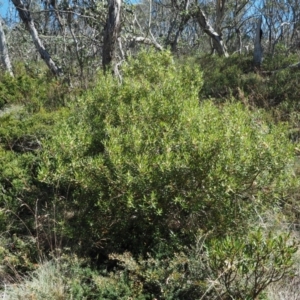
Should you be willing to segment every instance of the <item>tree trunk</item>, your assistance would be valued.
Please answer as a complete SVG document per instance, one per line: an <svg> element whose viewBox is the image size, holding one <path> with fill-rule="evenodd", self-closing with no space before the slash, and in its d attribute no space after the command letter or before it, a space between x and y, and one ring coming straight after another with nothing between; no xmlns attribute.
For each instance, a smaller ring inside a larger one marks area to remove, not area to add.
<svg viewBox="0 0 300 300"><path fill-rule="evenodd" d="M236 39L237 46L237 48L236 53L237 51L240 55L242 52L242 46L243 48L241 33L239 28L236 28L236 35L237 41Z"/></svg>
<svg viewBox="0 0 300 300"><path fill-rule="evenodd" d="M178 49L177 49L179 38L186 26L186 25L189 21L192 15L189 9L190 4L190 0L186 0L182 1L179 1L179 3L176 1L172 1L173 7L174 8L176 8L177 12L175 19L174 18L173 23L168 34L167 44L171 45L171 49L172 53L176 53ZM173 41L170 41L170 37L171 33L172 32L174 27L177 23L176 18L177 20L177 17L181 18L178 20L179 26L177 30L174 38Z"/></svg>
<svg viewBox="0 0 300 300"><path fill-rule="evenodd" d="M108 14L106 24L104 30L104 38L103 47L102 64L105 72L110 66L115 69L116 65L115 58L115 54L118 36L120 29L120 16L121 4L121 0L108 0L109 7L108 8ZM116 70L115 71L116 74Z"/></svg>
<svg viewBox="0 0 300 300"><path fill-rule="evenodd" d="M225 12L225 0L217 0L216 3L216 18L215 29L216 31L219 35L223 34L221 32L221 25L223 21Z"/></svg>
<svg viewBox="0 0 300 300"><path fill-rule="evenodd" d="M219 55L222 56L228 57L228 55L227 50L222 38L221 34L218 34L213 28L210 24L206 16L202 10L198 7L197 7L194 12L194 16L198 22L200 27L203 29L206 34L210 36L213 42L213 45Z"/></svg>
<svg viewBox="0 0 300 300"><path fill-rule="evenodd" d="M262 26L262 17L260 17L257 24L255 41L254 46L254 55L253 59L254 65L255 67L260 68L263 58L263 49L261 45L262 33L261 24Z"/></svg>
<svg viewBox="0 0 300 300"><path fill-rule="evenodd" d="M42 59L43 59L51 71L55 76L59 76L63 74L60 68L55 64L50 55L45 48L42 42L39 38L39 36L30 13L27 8L24 4L22 0L12 0L12 1L16 8L19 14L20 18L24 23L27 29L30 33L36 48L40 54Z"/></svg>
<svg viewBox="0 0 300 300"><path fill-rule="evenodd" d="M3 29L1 19L0 21L0 50L1 62L7 72L13 77L14 75L12 71L12 68L8 52L5 35Z"/></svg>
<svg viewBox="0 0 300 300"><path fill-rule="evenodd" d="M187 14L183 16L178 29L175 36L174 40L171 44L171 49L172 53L176 53L177 51L177 47L180 34L182 33L185 27L185 26L188 22L190 18L191 17ZM186 10L187 12L187 9Z"/></svg>

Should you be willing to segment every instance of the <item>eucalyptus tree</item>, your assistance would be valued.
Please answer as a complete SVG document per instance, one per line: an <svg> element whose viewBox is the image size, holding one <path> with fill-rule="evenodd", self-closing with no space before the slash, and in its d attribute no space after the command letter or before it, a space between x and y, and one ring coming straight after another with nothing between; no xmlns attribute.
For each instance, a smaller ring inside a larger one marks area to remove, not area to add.
<svg viewBox="0 0 300 300"><path fill-rule="evenodd" d="M228 2L221 25L221 31L224 36L225 42L228 48L232 52L236 52L241 53L244 48L246 47L249 42L249 34L254 28L255 19L253 15L253 7L255 1L251 0L232 0Z"/></svg>
<svg viewBox="0 0 300 300"><path fill-rule="evenodd" d="M22 59L27 62L38 59L32 50L26 32L22 29L25 27L30 34L34 42L35 48L39 51L41 59L45 60L52 73L56 75L61 75L63 70L64 77L69 83L84 84L90 81L88 78L92 77L101 65L101 59L103 43L103 30L106 20L107 11L105 2L94 1L90 0L44 0L40 1L36 0L27 1L23 0L13 0L12 2L20 17L20 23L16 18L11 27L11 50L14 58ZM52 66L56 65L56 69ZM58 64L61 68L57 68Z"/></svg>
<svg viewBox="0 0 300 300"><path fill-rule="evenodd" d="M62 71L52 59L50 54L49 54L40 38L35 26L34 21L29 10L29 3L25 2L22 0L12 0L12 1L18 12L21 20L22 20L30 34L32 38L34 44L38 52L40 53L41 57L45 62L51 71L54 75L58 76L62 75Z"/></svg>
<svg viewBox="0 0 300 300"><path fill-rule="evenodd" d="M264 48L272 52L278 43L282 42L289 47L296 49L299 38L299 6L300 0L264 0L263 2L255 0L143 0L131 3L119 0L31 0L29 6L26 0L12 0L29 32L42 39L44 44L35 42L37 49L44 49L53 63L57 60L57 65L61 65L65 75L74 81L86 84L99 68L107 69L110 65L117 74L117 67L122 60L126 59L127 55L139 49L136 45L141 44L152 45L158 50L169 48L178 55L194 52L215 52L223 57L236 52L240 53L248 46L253 47L255 42L257 19L262 14L261 28L264 33L260 42L265 42ZM53 64L47 64L55 75L60 69L52 70ZM46 61L48 56L40 55ZM20 3L25 7L20 10Z"/></svg>
<svg viewBox="0 0 300 300"><path fill-rule="evenodd" d="M180 0L145 0L136 5L136 30L144 32L146 36L151 38L153 41L158 42L165 47L169 47L173 53L179 53L179 44L182 43L182 48L189 49L193 48L203 36L204 32L211 36L216 42L218 44L222 43L221 38L215 31L209 22L203 11L196 1L193 2L189 0L180 1ZM224 49L219 52L226 52Z"/></svg>
<svg viewBox="0 0 300 300"><path fill-rule="evenodd" d="M98 69L102 59L102 65L105 71L110 64L116 66L116 59L117 43L119 35L121 22L121 0L98 1L88 0L66 0L62 1L52 0L42 0L45 11L47 15L47 19L52 21L54 28L58 28L55 35L62 40L62 44L60 48L63 65L72 73L77 75L82 79L87 70L92 69Z"/></svg>
<svg viewBox="0 0 300 300"><path fill-rule="evenodd" d="M115 61L115 56L117 42L119 35L120 28L121 22L120 18L121 6L121 0L108 0L108 10L107 19L104 30L103 50L102 59L102 64L105 71L106 71L108 67L112 64L114 69L115 74L118 74L117 65Z"/></svg>
<svg viewBox="0 0 300 300"><path fill-rule="evenodd" d="M70 0L42 0L40 8L35 11L36 15L42 16L40 23L40 28L44 33L53 54L54 52L62 67L65 75L71 85L76 82L76 84L84 85L90 80L87 78L93 76L100 65L99 55L102 41L102 36L100 31L104 28L104 16L103 3L92 1L80 0L76 1Z"/></svg>
<svg viewBox="0 0 300 300"><path fill-rule="evenodd" d="M1 62L5 70L12 76L14 76L9 56L8 48L7 46L6 39L4 31L2 24L2 20L0 20L0 56Z"/></svg>
<svg viewBox="0 0 300 300"><path fill-rule="evenodd" d="M34 21L29 10L29 3L25 2L22 0L12 0L12 1L18 12L21 20L22 20L30 34L37 50L40 53L41 57L45 62L51 71L55 76L60 76L62 73L62 71L52 59L50 55L44 46L44 45L40 38L35 26Z"/></svg>
<svg viewBox="0 0 300 300"><path fill-rule="evenodd" d="M199 25L206 34L211 38L213 45L213 47L217 52L220 56L224 56L227 57L228 55L227 49L225 44L223 40L221 29L219 23L217 25L218 30L216 31L212 26L209 20L204 12L198 4L197 6L195 6L192 12L193 17L197 20ZM219 18L221 19L217 21L220 21L223 16L224 7L218 6L217 4L217 9L216 11L217 15L220 14ZM225 5L225 1L223 1L223 5ZM217 0L217 3L221 1Z"/></svg>
<svg viewBox="0 0 300 300"><path fill-rule="evenodd" d="M246 35L243 31L246 26L251 20L249 10L253 4L254 0L216 0L206 1L186 0L182 1L178 0L145 0L136 5L138 13L138 30L146 32L150 36L151 31L156 39L166 47L170 47L173 52L178 52L180 41L184 46L181 48L190 49L196 46L203 48L210 48L222 56L228 56L228 52L226 44L229 43L231 52L237 51L241 52L243 45L242 40Z"/></svg>
<svg viewBox="0 0 300 300"><path fill-rule="evenodd" d="M230 53L237 52L241 53L245 43L249 42L249 30L253 30L255 21L253 17L255 0L210 0L205 1L201 1L199 5L202 11L224 45L224 46ZM212 36L212 48L216 50L221 56L223 53L215 38ZM210 37L211 34L207 33Z"/></svg>
<svg viewBox="0 0 300 300"><path fill-rule="evenodd" d="M254 54L253 59L254 65L258 68L260 68L262 62L263 56L263 49L261 44L262 36L262 28L261 30L262 22L262 18L261 16L258 20L257 24L255 40L254 47Z"/></svg>
<svg viewBox="0 0 300 300"><path fill-rule="evenodd" d="M278 43L281 42L288 47L289 42L291 33L293 14L293 10L291 5L285 0L262 0L261 12L264 17L264 24L265 22L264 30L267 50L270 54L274 54L275 48Z"/></svg>

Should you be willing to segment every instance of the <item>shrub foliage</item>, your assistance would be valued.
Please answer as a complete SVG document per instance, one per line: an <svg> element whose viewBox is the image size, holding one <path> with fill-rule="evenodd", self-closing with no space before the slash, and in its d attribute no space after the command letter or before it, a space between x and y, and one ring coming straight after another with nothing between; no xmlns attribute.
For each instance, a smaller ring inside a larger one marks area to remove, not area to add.
<svg viewBox="0 0 300 300"><path fill-rule="evenodd" d="M294 173L294 146L289 139L287 125L276 122L262 109L252 109L233 99L217 103L202 99L213 85L206 69L203 75L193 59L182 64L175 61L169 52L142 51L136 58L129 59L122 69L122 84L109 74L99 74L96 86L86 91L65 109L52 104L55 88L48 91L33 78L3 79L1 84L7 87L13 86L10 102L20 91L18 85L29 84L33 99L24 110L0 116L0 228L4 233L0 245L0 252L5 272L13 277L15 272L23 272L34 268L34 264L44 253L59 256L63 253L56 248L71 247L75 254L89 256L104 271L75 268L70 261L66 268L50 265L54 274L61 272L63 279L59 281L64 297L100 299L126 299L131 296L137 299L223 299L227 298L254 299L271 283L290 273L296 247L288 235L272 233L268 230L255 228L266 212L279 211L287 203L295 203L294 192L299 186ZM240 69L237 65L220 74L214 88L219 91L224 87L224 95L230 90L226 89L232 83L236 88L244 79L237 76ZM41 295L52 286L39 290L35 280L42 281L45 275L39 268L29 280L27 293ZM265 81L259 74L246 75L246 82ZM198 235L207 237L199 244L195 239ZM217 60L217 64L226 65L226 61ZM69 280L67 273L78 280ZM246 69L248 62L246 58L243 62ZM51 111L45 112L42 105Z"/></svg>
<svg viewBox="0 0 300 300"><path fill-rule="evenodd" d="M61 122L56 128L52 139L45 143L45 149L39 175L40 181L58 186L62 192L68 190L69 201L73 203L77 217L76 222L83 224L82 239L104 240L108 238L116 243L113 248L135 251L142 248L149 248L171 239L175 242L185 237L191 243L196 230L213 231L219 235L231 232L243 232L247 222L259 211L276 205L291 183L292 172L290 166L294 150L286 136L284 127L266 122L262 111L251 112L240 104L231 102L218 107L210 101L199 102L198 95L203 81L201 73L196 67L176 65L168 53L157 55L142 53L136 60L130 61L123 71L123 82L121 86L110 76L99 76L99 84L77 103L72 117Z"/></svg>

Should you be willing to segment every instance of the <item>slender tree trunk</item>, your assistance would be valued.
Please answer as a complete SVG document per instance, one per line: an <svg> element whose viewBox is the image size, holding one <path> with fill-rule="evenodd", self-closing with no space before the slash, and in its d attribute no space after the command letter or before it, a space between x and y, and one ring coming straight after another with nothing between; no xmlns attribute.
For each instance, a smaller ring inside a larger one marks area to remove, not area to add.
<svg viewBox="0 0 300 300"><path fill-rule="evenodd" d="M114 69L115 74L117 73L116 66L115 58L115 54L118 36L120 29L120 16L121 4L121 0L108 0L108 14L106 24L104 30L104 38L103 47L102 64L105 72L110 66Z"/></svg>
<svg viewBox="0 0 300 300"><path fill-rule="evenodd" d="M262 26L262 17L260 17L257 24L255 41L254 46L254 55L253 59L254 65L255 67L260 68L262 62L263 56L263 49L261 45L262 33L261 24Z"/></svg>
<svg viewBox="0 0 300 300"><path fill-rule="evenodd" d="M228 55L226 47L222 38L221 34L217 33L210 24L206 16L202 10L198 7L197 7L194 12L194 16L198 22L200 26L204 31L206 34L210 36L213 42L213 45L219 55L222 56L228 57Z"/></svg>
<svg viewBox="0 0 300 300"><path fill-rule="evenodd" d="M186 25L189 21L191 17L191 13L189 12L190 0L185 0L181 2L179 2L180 4L173 2L173 6L175 3L175 7L176 7L178 11L184 12L186 13L181 14L180 12L178 15L180 19L180 21L179 26L177 30L174 38L172 42L171 40L169 43L171 46L171 50L173 53L177 52L177 47L179 39L180 36L184 29Z"/></svg>
<svg viewBox="0 0 300 300"><path fill-rule="evenodd" d="M55 14L59 24L63 31L65 23L63 18L61 16L57 8L56 1L57 0L51 0L49 4L51 5L54 10Z"/></svg>
<svg viewBox="0 0 300 300"><path fill-rule="evenodd" d="M181 34L185 27L185 26L188 22L190 18L190 17L188 14L184 16L181 21L178 29L175 36L174 40L171 44L171 50L174 54L177 50L177 47L180 34Z"/></svg>
<svg viewBox="0 0 300 300"><path fill-rule="evenodd" d="M0 21L0 50L1 62L5 69L12 77L14 76L8 52L5 35L3 29L1 19Z"/></svg>
<svg viewBox="0 0 300 300"><path fill-rule="evenodd" d="M224 17L225 9L225 0L217 0L216 3L216 19L215 28L216 32L220 35L222 34L221 25L223 21Z"/></svg>
<svg viewBox="0 0 300 300"><path fill-rule="evenodd" d="M55 63L52 59L49 53L48 53L39 37L38 33L36 29L32 18L30 13L27 8L24 4L22 0L12 0L12 1L16 8L22 21L23 21L27 29L30 33L36 48L40 54L42 59L43 59L51 71L55 76L59 76L63 74L61 70Z"/></svg>
<svg viewBox="0 0 300 300"><path fill-rule="evenodd" d="M239 28L236 28L236 39L237 37L236 41L237 47L236 53L237 51L240 55L242 52L242 48L243 48L241 33Z"/></svg>

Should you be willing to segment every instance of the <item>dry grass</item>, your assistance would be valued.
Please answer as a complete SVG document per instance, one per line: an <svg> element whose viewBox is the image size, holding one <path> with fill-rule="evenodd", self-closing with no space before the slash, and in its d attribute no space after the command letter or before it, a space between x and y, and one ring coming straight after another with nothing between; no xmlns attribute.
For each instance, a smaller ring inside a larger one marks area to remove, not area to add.
<svg viewBox="0 0 300 300"><path fill-rule="evenodd" d="M49 262L45 263L30 276L26 278L25 276L23 283L16 284L6 285L4 291L2 292L1 299L10 300L16 300L20 299L25 300L60 300L67 299L66 288L60 269L59 265L57 263Z"/></svg>
<svg viewBox="0 0 300 300"><path fill-rule="evenodd" d="M288 278L285 279L279 282L275 283L271 285L267 288L267 299L272 300L300 300L300 266L298 266L298 271L297 271L295 276Z"/></svg>

